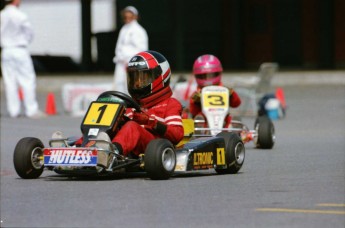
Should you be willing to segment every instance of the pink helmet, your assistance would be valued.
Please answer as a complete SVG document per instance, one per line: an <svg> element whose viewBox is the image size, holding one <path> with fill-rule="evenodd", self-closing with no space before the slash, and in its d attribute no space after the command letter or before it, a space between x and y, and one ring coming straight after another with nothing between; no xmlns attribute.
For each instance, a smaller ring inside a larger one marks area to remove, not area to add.
<svg viewBox="0 0 345 228"><path fill-rule="evenodd" d="M221 77L223 69L220 61L217 57L213 55L207 54L208 55L203 55L197 58L194 63L193 68L193 73L196 79L197 83L199 87L202 87L210 85L219 85L221 81Z"/></svg>

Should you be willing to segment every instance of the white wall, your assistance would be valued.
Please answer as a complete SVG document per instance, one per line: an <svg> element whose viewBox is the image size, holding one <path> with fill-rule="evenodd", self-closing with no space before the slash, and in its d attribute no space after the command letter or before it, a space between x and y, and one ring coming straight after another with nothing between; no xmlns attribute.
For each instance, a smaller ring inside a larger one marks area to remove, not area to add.
<svg viewBox="0 0 345 228"><path fill-rule="evenodd" d="M30 51L32 55L62 55L72 57L76 62L80 62L81 58L81 7L80 0L22 0L20 7L28 16L35 30L35 37L33 42L30 46ZM92 15L92 32L95 33L99 32L110 31L115 28L115 14L114 10L115 0L93 0L91 13Z"/></svg>
<svg viewBox="0 0 345 228"><path fill-rule="evenodd" d="M116 0L93 0L91 5L92 9L91 13L92 15L92 32L94 33L103 32L107 32L115 29L116 23L116 19L115 4Z"/></svg>

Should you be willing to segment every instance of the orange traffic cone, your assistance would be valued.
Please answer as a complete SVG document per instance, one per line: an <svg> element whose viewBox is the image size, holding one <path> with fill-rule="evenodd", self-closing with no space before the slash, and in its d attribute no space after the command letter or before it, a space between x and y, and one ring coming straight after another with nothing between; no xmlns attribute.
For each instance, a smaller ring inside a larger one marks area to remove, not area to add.
<svg viewBox="0 0 345 228"><path fill-rule="evenodd" d="M276 92L275 94L276 98L280 101L281 104L283 109L287 108L286 107L286 104L284 92L282 88L281 87L277 87L279 88L276 88Z"/></svg>
<svg viewBox="0 0 345 228"><path fill-rule="evenodd" d="M21 87L18 89L18 93L20 101L23 101L24 100L24 96L22 88Z"/></svg>
<svg viewBox="0 0 345 228"><path fill-rule="evenodd" d="M46 114L51 115L55 115L57 114L56 109L55 98L54 93L48 93L47 97L46 106Z"/></svg>

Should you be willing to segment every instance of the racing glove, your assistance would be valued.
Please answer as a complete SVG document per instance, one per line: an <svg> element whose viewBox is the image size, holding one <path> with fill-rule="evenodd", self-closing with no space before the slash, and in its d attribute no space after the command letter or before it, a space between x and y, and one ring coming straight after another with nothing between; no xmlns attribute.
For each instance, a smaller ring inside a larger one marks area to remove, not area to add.
<svg viewBox="0 0 345 228"><path fill-rule="evenodd" d="M153 129L156 133L162 136L164 136L165 133L167 129L167 126L163 123L157 120L154 116L150 116L146 113L142 112L141 113L137 112L134 112L133 115L133 120L139 124L148 126Z"/></svg>
<svg viewBox="0 0 345 228"><path fill-rule="evenodd" d="M227 87L229 91L230 97L232 95L234 91L233 88L229 87Z"/></svg>
<svg viewBox="0 0 345 228"><path fill-rule="evenodd" d="M134 112L133 115L133 121L134 121L141 125L147 125L149 121L149 117L146 113L140 112Z"/></svg>
<svg viewBox="0 0 345 228"><path fill-rule="evenodd" d="M193 94L191 98L193 101L193 102L198 103L200 103L200 96L201 96L200 92L197 92L193 93Z"/></svg>

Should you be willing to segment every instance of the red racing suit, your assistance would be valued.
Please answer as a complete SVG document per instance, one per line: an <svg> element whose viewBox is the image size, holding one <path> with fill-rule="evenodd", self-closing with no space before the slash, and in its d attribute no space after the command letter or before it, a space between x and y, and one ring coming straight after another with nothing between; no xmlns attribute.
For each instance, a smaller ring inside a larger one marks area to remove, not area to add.
<svg viewBox="0 0 345 228"><path fill-rule="evenodd" d="M166 138L174 144L176 144L182 140L184 133L182 123L181 115L182 111L182 107L180 103L174 98L169 98L162 101L147 109L142 108L149 116L157 121L157 128L155 129L148 125L140 125L136 122L131 120L127 122L125 123L113 139L112 142L116 143L121 145L123 155L127 156L131 152L137 155L144 153L147 146L150 141L156 138ZM132 120L133 114L133 110L128 108L126 111L126 115Z"/></svg>

